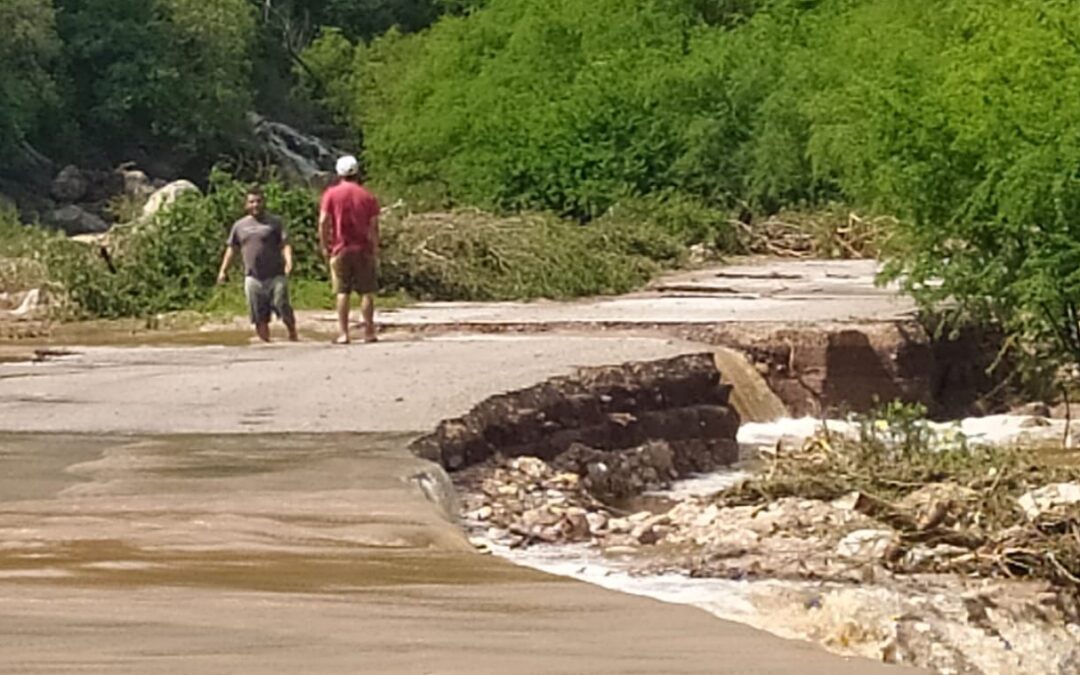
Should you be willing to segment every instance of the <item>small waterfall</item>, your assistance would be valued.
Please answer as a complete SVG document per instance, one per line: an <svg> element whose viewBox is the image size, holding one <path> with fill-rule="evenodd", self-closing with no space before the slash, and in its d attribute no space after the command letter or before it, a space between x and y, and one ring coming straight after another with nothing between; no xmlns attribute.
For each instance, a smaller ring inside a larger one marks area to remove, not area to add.
<svg viewBox="0 0 1080 675"><path fill-rule="evenodd" d="M301 132L286 124L267 119L255 113L249 113L249 119L254 133L277 163L288 175L307 183L315 182L331 173L336 159L346 153L318 137Z"/></svg>
<svg viewBox="0 0 1080 675"><path fill-rule="evenodd" d="M768 384L752 363L740 352L728 348L720 347L714 350L715 363L724 383L732 385L731 404L739 415L743 423L766 423L788 417L789 412L783 402L771 389Z"/></svg>

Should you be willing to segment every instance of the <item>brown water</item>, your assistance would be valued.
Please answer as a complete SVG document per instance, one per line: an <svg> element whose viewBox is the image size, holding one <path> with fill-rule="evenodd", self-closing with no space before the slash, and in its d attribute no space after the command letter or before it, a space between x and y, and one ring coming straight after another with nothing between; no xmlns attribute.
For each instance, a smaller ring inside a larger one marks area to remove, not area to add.
<svg viewBox="0 0 1080 675"><path fill-rule="evenodd" d="M785 642L748 628L715 620L696 610L657 603L547 575L475 553L449 515L453 499L441 470L406 453L402 435L243 435L136 437L0 433L0 672L39 673L484 673L711 673L723 662L739 672L773 673L800 672L877 673L874 664L841 662L806 644Z"/></svg>
<svg viewBox="0 0 1080 675"><path fill-rule="evenodd" d="M291 590L407 582L419 559L435 555L447 558L423 582L456 581L470 573L448 562L470 549L451 519L452 502L440 470L410 457L403 449L406 439L398 436L185 436L146 438L51 435L16 435L0 439L0 579L45 579L61 584L190 585Z"/></svg>

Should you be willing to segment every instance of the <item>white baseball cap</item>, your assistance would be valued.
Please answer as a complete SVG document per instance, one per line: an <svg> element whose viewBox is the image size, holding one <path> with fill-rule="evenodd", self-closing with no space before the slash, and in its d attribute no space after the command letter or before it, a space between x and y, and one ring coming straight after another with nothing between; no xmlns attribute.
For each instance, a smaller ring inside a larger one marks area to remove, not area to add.
<svg viewBox="0 0 1080 675"><path fill-rule="evenodd" d="M339 158L336 163L336 173L342 177L355 175L359 169L359 163L356 157L352 155L346 155Z"/></svg>

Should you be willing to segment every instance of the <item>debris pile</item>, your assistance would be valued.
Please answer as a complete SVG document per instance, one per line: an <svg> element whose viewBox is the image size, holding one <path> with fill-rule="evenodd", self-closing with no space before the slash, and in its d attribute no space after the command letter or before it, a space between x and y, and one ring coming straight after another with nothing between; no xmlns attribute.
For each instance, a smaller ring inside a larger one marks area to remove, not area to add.
<svg viewBox="0 0 1080 675"><path fill-rule="evenodd" d="M903 448L888 446L866 438L854 439L821 435L798 449L780 451L765 458L765 465L756 477L716 497L717 506L764 506L786 497L830 502L846 497L852 509L895 532L891 542L881 550L881 561L892 571L906 573L949 572L990 577L1043 579L1059 587L1080 590L1080 467L1047 466L1025 450L972 447L937 449L917 444Z"/></svg>

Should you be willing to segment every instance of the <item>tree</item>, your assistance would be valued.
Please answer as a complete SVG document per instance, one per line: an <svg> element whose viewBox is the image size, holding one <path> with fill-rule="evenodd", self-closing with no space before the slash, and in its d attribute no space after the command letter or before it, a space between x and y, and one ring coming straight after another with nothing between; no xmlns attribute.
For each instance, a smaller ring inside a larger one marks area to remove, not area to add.
<svg viewBox="0 0 1080 675"><path fill-rule="evenodd" d="M60 43L56 34L53 8L49 0L3 0L0 4L0 25L5 27L0 33L0 105L0 153L7 154L20 142L35 131L43 111L56 104L56 87L53 73L60 50Z"/></svg>
<svg viewBox="0 0 1080 675"><path fill-rule="evenodd" d="M254 35L254 14L247 0L60 0L59 30L64 42L71 87L70 106L84 128L103 147L124 147L144 143L203 150L220 143L241 125L250 106L250 49Z"/></svg>
<svg viewBox="0 0 1080 675"><path fill-rule="evenodd" d="M996 322L1025 349L1048 363L1080 362L1080 15L1071 2L1030 0L913 0L903 3L868 3L851 11L821 34L815 52L813 90L803 90L803 110L810 123L809 152L818 170L832 176L851 200L903 216L893 236L889 270L927 307L940 308L952 322Z"/></svg>

